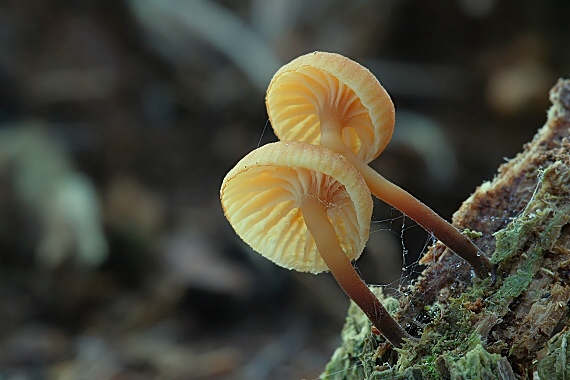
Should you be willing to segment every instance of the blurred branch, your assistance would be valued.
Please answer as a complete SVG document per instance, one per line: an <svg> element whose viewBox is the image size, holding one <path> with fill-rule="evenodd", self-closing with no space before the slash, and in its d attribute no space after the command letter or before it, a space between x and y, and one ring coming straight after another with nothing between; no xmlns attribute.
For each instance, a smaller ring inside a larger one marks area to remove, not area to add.
<svg viewBox="0 0 570 380"><path fill-rule="evenodd" d="M12 178L16 195L34 214L39 220L42 231L36 250L38 260L48 267L54 267L61 263L75 251L81 264L92 266L100 264L107 256L107 246L102 229L99 202L92 184L86 177L73 170L68 158L52 139L39 126L23 125L4 129L0 133L0 170L12 169L14 174Z"/></svg>
<svg viewBox="0 0 570 380"><path fill-rule="evenodd" d="M433 185L443 189L450 186L456 178L458 167L456 153L447 138L439 123L434 119L406 110L398 112L397 121L397 125L394 131L393 144L399 144L408 145L424 159L429 176L433 181Z"/></svg>
<svg viewBox="0 0 570 380"><path fill-rule="evenodd" d="M271 49L255 31L233 13L210 1L202 0L185 1L175 0L130 0L129 4L143 25L152 33L159 36L162 40L170 44L172 49L178 54L184 55L185 48L184 37L194 34L200 37L223 53L238 67L242 70L259 91L264 92L271 77L281 64ZM173 26L179 25L184 27L173 32ZM160 50L165 50L163 45Z"/></svg>

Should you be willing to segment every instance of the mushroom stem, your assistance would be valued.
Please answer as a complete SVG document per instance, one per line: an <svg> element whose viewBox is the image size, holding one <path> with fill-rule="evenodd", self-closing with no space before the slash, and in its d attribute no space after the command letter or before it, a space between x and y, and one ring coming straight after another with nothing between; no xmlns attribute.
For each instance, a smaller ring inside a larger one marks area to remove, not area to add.
<svg viewBox="0 0 570 380"><path fill-rule="evenodd" d="M304 195L300 201L300 206L306 225L316 244L318 251L334 277L344 291L362 310L366 314L373 324L391 344L397 347L401 347L405 339L414 340L390 315L377 298L363 281L340 246L335 230L327 216L327 206L314 196Z"/></svg>
<svg viewBox="0 0 570 380"><path fill-rule="evenodd" d="M492 265L488 257L468 238L452 225L423 203L403 189L387 180L358 157L343 143L333 125L333 128L323 128L321 145L344 155L348 160L363 176L372 193L380 199L399 210L412 219L446 245L450 249L469 263L476 275L480 278L486 278L491 274Z"/></svg>

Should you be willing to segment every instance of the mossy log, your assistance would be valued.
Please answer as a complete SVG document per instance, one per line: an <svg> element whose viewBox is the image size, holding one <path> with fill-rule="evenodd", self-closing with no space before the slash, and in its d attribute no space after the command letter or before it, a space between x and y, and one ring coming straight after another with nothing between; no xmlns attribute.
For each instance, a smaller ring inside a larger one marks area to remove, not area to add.
<svg viewBox="0 0 570 380"><path fill-rule="evenodd" d="M467 264L439 243L435 244L420 261L427 266L416 282L404 289L399 299L381 297L381 288L374 288L397 319L410 333L420 339L418 343L408 341L401 350L395 350L381 337L371 331L369 322L356 306L351 306L342 334L343 342L327 366L322 378L335 379L570 379L570 357L568 324L570 293L570 80L560 80L549 94L552 103L547 122L517 156L502 165L494 179L481 185L463 204L453 217L453 224L466 232L483 251L490 256L496 270L496 278L481 280L475 277Z"/></svg>

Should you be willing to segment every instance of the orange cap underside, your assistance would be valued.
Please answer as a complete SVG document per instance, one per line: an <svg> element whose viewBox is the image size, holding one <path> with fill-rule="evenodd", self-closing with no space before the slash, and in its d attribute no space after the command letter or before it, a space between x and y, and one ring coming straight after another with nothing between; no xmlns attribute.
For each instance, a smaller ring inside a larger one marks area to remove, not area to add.
<svg viewBox="0 0 570 380"><path fill-rule="evenodd" d="M299 206L300 197L307 194L316 196L327 205L327 215L335 229L342 248L351 261L357 259L361 253L368 238L372 206L372 200L368 188L359 173L341 156L321 147L298 142L278 142L261 147L247 155L231 170L223 181L220 197L226 216L240 237L256 251L283 267L304 272L319 273L327 269L304 222Z"/></svg>
<svg viewBox="0 0 570 380"><path fill-rule="evenodd" d="M367 162L371 161L381 153L391 139L395 120L395 112L393 104L388 94L369 70L357 63L343 56L333 53L315 52L300 57L283 66L274 76L269 86L266 97L266 104L270 120L277 136L284 141L302 141L319 145L321 122L325 116L336 118L343 126L342 137L345 144L359 157Z"/></svg>

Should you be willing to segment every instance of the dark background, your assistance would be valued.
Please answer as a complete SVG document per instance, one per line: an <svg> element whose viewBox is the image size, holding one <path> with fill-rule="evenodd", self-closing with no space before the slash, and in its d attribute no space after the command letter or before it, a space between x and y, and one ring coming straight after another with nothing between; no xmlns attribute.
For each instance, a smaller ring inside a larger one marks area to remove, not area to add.
<svg viewBox="0 0 570 380"><path fill-rule="evenodd" d="M397 110L396 134L388 147L372 166L448 218L481 181L491 179L504 157L513 157L545 121L549 88L570 70L570 3L562 1L528 1L462 0L449 2L253 0L247 1L115 0L0 1L0 377L40 379L311 379L317 377L337 345L348 301L327 273L317 276L288 272L257 256L237 238L223 216L218 197L222 177L242 157L260 143L275 141L264 108L264 91L277 67L301 54L316 50L340 52L371 68L391 95ZM369 244L358 266L367 282L385 284L391 293L422 269L413 264L430 239L407 220L402 234L402 215L377 201Z"/></svg>

